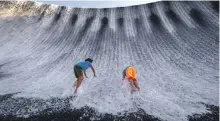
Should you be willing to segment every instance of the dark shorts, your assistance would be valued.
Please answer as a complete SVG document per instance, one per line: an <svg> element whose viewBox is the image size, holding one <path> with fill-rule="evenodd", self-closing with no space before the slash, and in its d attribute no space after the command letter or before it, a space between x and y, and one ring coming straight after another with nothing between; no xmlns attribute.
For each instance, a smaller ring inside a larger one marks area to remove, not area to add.
<svg viewBox="0 0 220 121"><path fill-rule="evenodd" d="M78 78L81 76L83 76L83 72L82 68L77 65L75 65L74 68L75 77Z"/></svg>

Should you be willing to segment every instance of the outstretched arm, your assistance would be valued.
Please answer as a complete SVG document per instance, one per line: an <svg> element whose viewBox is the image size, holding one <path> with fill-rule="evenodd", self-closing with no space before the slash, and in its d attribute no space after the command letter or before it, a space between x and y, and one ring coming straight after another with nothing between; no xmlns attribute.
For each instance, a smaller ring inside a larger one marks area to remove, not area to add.
<svg viewBox="0 0 220 121"><path fill-rule="evenodd" d="M122 79L121 84L123 84L123 82L126 76L125 71L125 69L122 74Z"/></svg>
<svg viewBox="0 0 220 121"><path fill-rule="evenodd" d="M123 76L122 79L123 81L125 78L125 76Z"/></svg>
<svg viewBox="0 0 220 121"><path fill-rule="evenodd" d="M126 70L123 70L122 76L122 80L124 80L126 76Z"/></svg>
<svg viewBox="0 0 220 121"><path fill-rule="evenodd" d="M86 74L86 71L85 70L83 71L86 78L88 78Z"/></svg>
<svg viewBox="0 0 220 121"><path fill-rule="evenodd" d="M125 77L123 75L121 82L121 86L123 84Z"/></svg>
<svg viewBox="0 0 220 121"><path fill-rule="evenodd" d="M125 79L126 75L123 75L122 79Z"/></svg>
<svg viewBox="0 0 220 121"><path fill-rule="evenodd" d="M94 77L96 77L95 68L94 70L93 65L91 68L94 74Z"/></svg>

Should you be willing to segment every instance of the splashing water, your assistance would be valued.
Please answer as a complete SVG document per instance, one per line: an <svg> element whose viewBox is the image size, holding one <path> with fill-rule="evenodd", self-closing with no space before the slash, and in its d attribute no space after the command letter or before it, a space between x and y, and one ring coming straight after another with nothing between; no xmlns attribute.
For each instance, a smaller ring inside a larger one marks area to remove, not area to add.
<svg viewBox="0 0 220 121"><path fill-rule="evenodd" d="M120 8L93 9L91 8L76 8L46 5L29 1L17 2L5 1L7 2L0 2L0 48L0 95L13 94L12 98L0 101L0 114L9 114L26 117L51 107L55 107L55 109L64 108L79 109L85 106L92 107L100 113L108 113L116 115L125 112L135 112L141 108L148 114L163 120L175 121L180 120L187 120L187 116L196 113L203 113L208 111L203 104L218 105L218 93L219 89L218 84L218 72L219 52L218 48L219 40L219 29L218 18L219 14L213 6L213 2L159 2L150 4ZM73 95L73 85L76 79L74 76L73 68L74 64L88 57L94 58L93 64L97 72L97 77L93 77L91 69L87 71L88 79L85 79L79 89L77 96L67 101L63 100ZM138 82L141 90L131 95L128 80L121 84L122 73L123 69L131 64L137 69L138 77ZM65 103L70 103L68 108ZM26 101L23 99L31 99Z"/></svg>

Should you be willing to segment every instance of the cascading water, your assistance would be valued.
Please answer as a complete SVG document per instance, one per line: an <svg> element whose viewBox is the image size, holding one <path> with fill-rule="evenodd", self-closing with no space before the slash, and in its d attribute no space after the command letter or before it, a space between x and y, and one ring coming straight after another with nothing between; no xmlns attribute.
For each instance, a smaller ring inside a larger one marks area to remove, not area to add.
<svg viewBox="0 0 220 121"><path fill-rule="evenodd" d="M27 118L33 116L43 115L42 112L63 112L71 110L77 110L71 115L78 114L80 118L74 120L106 120L100 115L107 114L116 116L124 116L126 120L145 120L146 118L137 118L140 113L150 116L152 120L164 120L173 121L188 120L189 115L207 113L208 111L205 105L210 105L219 106L219 69L218 65L219 61L219 2L198 1L196 2L157 2L149 4L128 7L95 9L96 8L78 8L50 5L27 1L0 1L0 8L0 115L11 115L17 117L23 117ZM87 71L89 78L84 80L78 92L78 96L74 98L70 98L73 94L73 90L72 86L76 79L74 76L73 67L75 63L82 61L89 57L94 59L93 64L97 72L97 77L93 77L91 69ZM132 65L137 69L140 91L131 96L128 81L122 85L121 81L123 68ZM127 113L134 113L136 119L126 118ZM95 112L92 116L89 109L92 108Z"/></svg>

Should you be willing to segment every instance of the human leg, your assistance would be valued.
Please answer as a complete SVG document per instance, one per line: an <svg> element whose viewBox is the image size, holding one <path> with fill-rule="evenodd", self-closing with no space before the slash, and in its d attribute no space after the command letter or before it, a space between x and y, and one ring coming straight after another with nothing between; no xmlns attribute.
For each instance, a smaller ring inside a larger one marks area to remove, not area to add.
<svg viewBox="0 0 220 121"><path fill-rule="evenodd" d="M133 80L129 79L130 84L131 88L131 92L132 94L135 90L136 92L135 87Z"/></svg>
<svg viewBox="0 0 220 121"><path fill-rule="evenodd" d="M139 88L137 80L134 80L133 82L135 87L139 90L141 89Z"/></svg>
<svg viewBox="0 0 220 121"><path fill-rule="evenodd" d="M85 77L81 76L78 78L77 77L76 86L74 93L77 93L77 91L82 82L84 78Z"/></svg>
<svg viewBox="0 0 220 121"><path fill-rule="evenodd" d="M77 90L81 84L84 78L83 75L82 69L78 66L74 66L74 72L77 79L73 87L77 86L76 87L74 93L77 93Z"/></svg>

